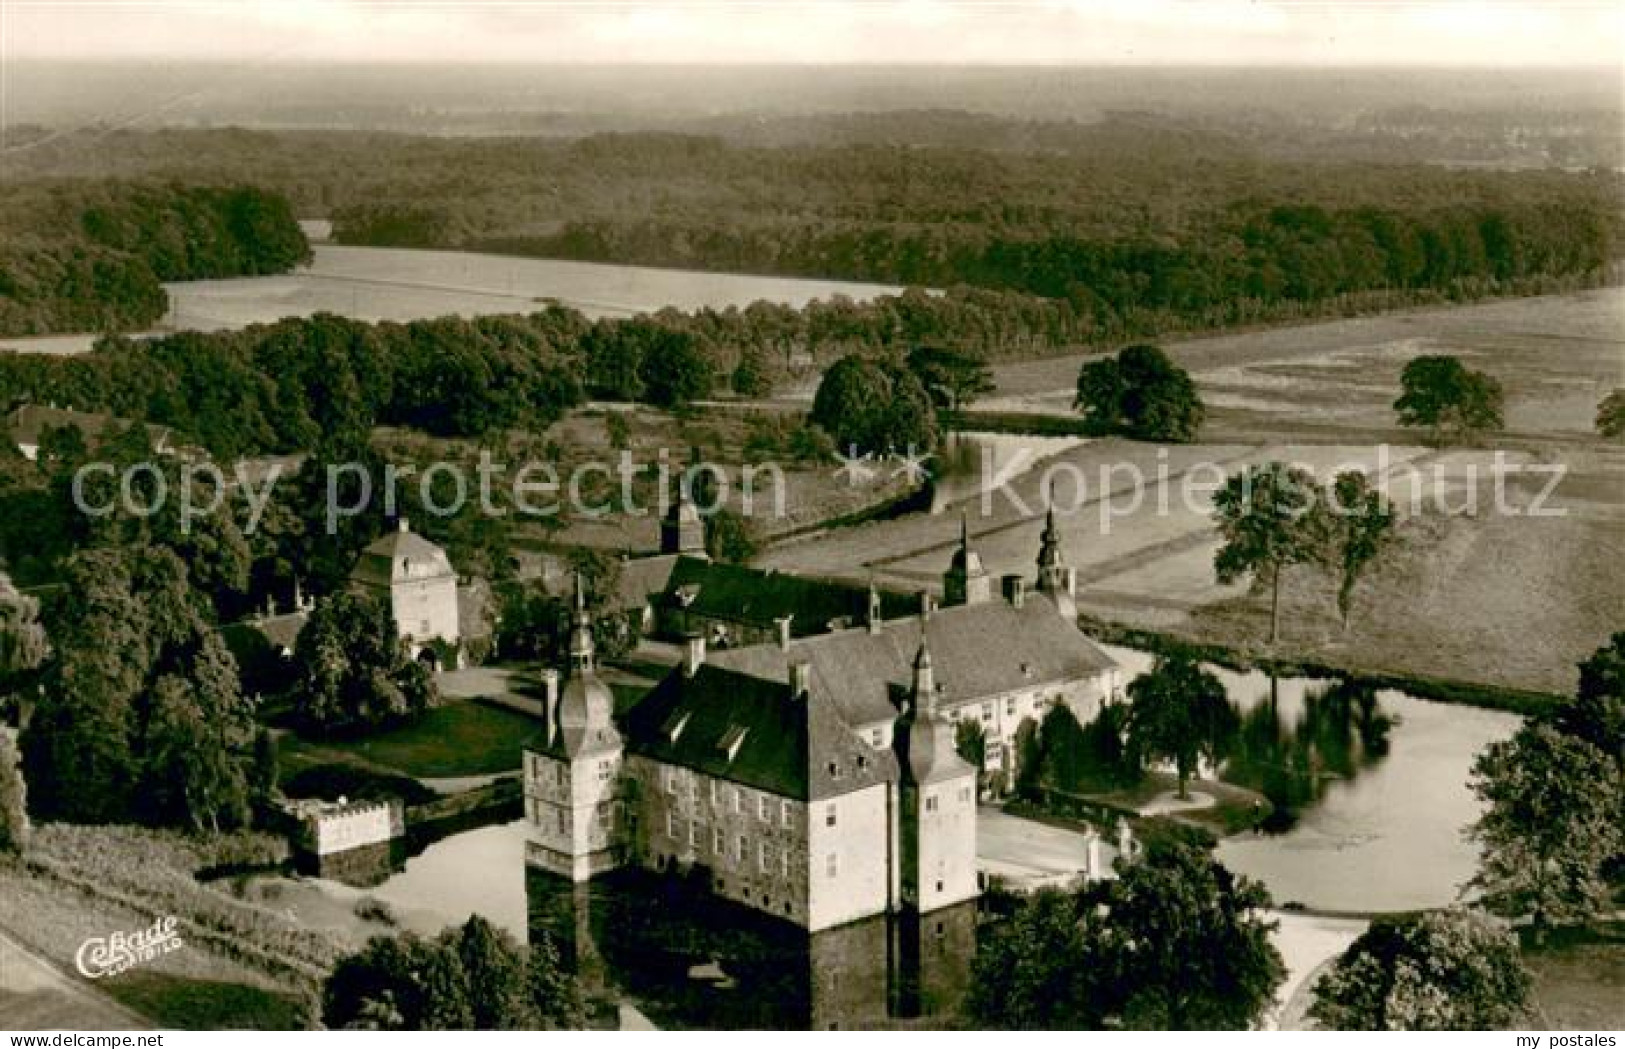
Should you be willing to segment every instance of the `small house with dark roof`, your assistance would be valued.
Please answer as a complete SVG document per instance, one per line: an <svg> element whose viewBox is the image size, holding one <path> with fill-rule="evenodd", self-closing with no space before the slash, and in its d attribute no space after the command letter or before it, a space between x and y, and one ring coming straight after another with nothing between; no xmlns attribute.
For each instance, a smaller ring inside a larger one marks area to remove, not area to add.
<svg viewBox="0 0 1625 1049"><path fill-rule="evenodd" d="M73 428L78 430L87 444L93 447L108 433L132 425L129 421L104 413L85 412L48 405L27 403L17 407L6 416L7 434L22 454L31 461L37 459L40 445L45 435L53 430ZM160 454L170 454L175 450L172 431L167 427L151 424L144 424L154 450Z"/></svg>

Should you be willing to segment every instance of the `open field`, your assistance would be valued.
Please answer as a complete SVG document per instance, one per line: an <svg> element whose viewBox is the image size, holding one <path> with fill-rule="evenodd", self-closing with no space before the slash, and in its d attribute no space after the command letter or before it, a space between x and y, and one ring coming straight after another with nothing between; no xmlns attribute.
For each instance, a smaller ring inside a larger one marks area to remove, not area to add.
<svg viewBox="0 0 1625 1049"><path fill-rule="evenodd" d="M553 303L573 307L590 317L625 316L672 307L679 309L742 307L761 300L799 308L812 300L842 295L860 301L902 290L888 285L534 259L478 253L346 246L317 243L311 266L284 275L165 284L171 305L163 329L221 330L325 311L365 321L406 321L452 315L469 316L536 312ZM0 346L46 353L74 353L88 351L98 334L0 339Z"/></svg>
<svg viewBox="0 0 1625 1049"><path fill-rule="evenodd" d="M1625 448L1590 435L1591 417L1606 390L1625 385L1625 290L1610 289L1170 343L1169 352L1193 371L1204 395L1217 404L1200 444L1168 447L1112 439L1091 442L1051 457L990 495L961 501L975 544L991 574L1030 573L1039 545L1046 479L1053 479L1063 544L1078 573L1079 608L1104 619L1233 646L1258 647L1267 635L1267 595L1216 581L1211 565L1219 542L1209 516L1212 493L1225 475L1274 458L1304 466L1326 480L1343 469L1361 468L1397 502L1404 517L1392 548L1359 586L1352 628L1345 634L1336 618L1331 581L1315 568L1293 569L1283 589L1283 654L1318 658L1344 667L1561 693L1573 688L1573 665L1625 624ZM1391 407L1404 361L1421 352L1457 352L1501 380L1507 390L1509 430L1481 449L1430 450L1393 423ZM761 560L771 566L936 591L958 537L957 513L879 522L775 549ZM985 404L1007 410L1059 412L1069 405L1079 357L998 367L999 390Z"/></svg>

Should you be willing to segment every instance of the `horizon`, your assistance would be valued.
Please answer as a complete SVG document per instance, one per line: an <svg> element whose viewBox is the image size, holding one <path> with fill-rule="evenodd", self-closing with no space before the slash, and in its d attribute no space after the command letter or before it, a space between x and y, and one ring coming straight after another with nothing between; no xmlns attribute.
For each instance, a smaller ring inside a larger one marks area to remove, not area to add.
<svg viewBox="0 0 1625 1049"><path fill-rule="evenodd" d="M0 0L0 59L306 64L595 66L821 66L894 68L1270 68L1618 69L1625 40L1625 11L1613 3L1459 2L1432 0L1410 3L1282 3L1082 0L1063 5L1016 0L793 3L687 0L671 4L497 1L452 6L419 0L314 0L277 4L100 0L50 5L39 0Z"/></svg>

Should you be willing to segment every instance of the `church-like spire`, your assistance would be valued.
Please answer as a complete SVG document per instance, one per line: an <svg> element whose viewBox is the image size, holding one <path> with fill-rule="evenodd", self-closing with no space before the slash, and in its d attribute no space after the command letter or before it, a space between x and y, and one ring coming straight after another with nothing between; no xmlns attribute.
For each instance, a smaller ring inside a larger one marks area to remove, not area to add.
<svg viewBox="0 0 1625 1049"><path fill-rule="evenodd" d="M936 693L933 664L926 635L925 627L926 621L922 618L921 627L921 640L913 664L913 679L911 693L911 706L916 713L924 713L934 715L936 711Z"/></svg>
<svg viewBox="0 0 1625 1049"><path fill-rule="evenodd" d="M984 567L978 553L971 547L967 513L962 509L959 545L944 576L944 605L949 606L977 603L991 599L992 594L991 578Z"/></svg>
<svg viewBox="0 0 1625 1049"><path fill-rule="evenodd" d="M569 654L571 667L573 672L593 671L595 667L595 646L593 638L591 613L587 609L586 598L581 574L578 570L574 574L573 625L570 637Z"/></svg>
<svg viewBox="0 0 1625 1049"><path fill-rule="evenodd" d="M1050 484L1046 499L1047 504L1044 528L1041 535L1041 547L1037 563L1042 577L1043 570L1064 564L1064 555L1061 548L1060 534L1057 525L1054 506L1054 484L1053 479Z"/></svg>

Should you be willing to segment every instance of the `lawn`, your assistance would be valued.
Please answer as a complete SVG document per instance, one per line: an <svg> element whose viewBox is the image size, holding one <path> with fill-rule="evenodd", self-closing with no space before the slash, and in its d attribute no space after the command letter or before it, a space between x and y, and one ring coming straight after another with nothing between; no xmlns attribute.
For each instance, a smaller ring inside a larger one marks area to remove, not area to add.
<svg viewBox="0 0 1625 1049"><path fill-rule="evenodd" d="M191 978L136 968L105 981L102 988L122 1004L151 1019L157 1026L185 1030L304 1030L307 1025L304 1006L295 996L247 984Z"/></svg>
<svg viewBox="0 0 1625 1049"><path fill-rule="evenodd" d="M441 778L489 775L517 771L521 766L521 745L542 728L539 720L526 715L473 701L453 701L432 709L414 723L354 739L312 741L291 736L284 738L283 749L297 760L316 754L322 763L345 755L368 765L388 769L416 778Z"/></svg>
<svg viewBox="0 0 1625 1049"><path fill-rule="evenodd" d="M1534 977L1534 995L1539 1013L1535 1026L1545 1029L1591 1031L1625 1029L1625 928L1618 925L1606 932L1561 931L1553 934L1545 947L1525 946L1524 959Z"/></svg>

